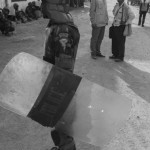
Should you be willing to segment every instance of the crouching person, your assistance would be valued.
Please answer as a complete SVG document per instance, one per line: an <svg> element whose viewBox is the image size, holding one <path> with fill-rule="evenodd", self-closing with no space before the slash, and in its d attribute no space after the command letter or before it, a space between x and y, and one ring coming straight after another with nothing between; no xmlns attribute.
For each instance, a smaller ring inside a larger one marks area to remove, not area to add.
<svg viewBox="0 0 150 150"><path fill-rule="evenodd" d="M7 36L11 35L9 34L12 33L15 29L15 28L12 22L5 17L1 9L0 11L0 30L2 33L3 34Z"/></svg>

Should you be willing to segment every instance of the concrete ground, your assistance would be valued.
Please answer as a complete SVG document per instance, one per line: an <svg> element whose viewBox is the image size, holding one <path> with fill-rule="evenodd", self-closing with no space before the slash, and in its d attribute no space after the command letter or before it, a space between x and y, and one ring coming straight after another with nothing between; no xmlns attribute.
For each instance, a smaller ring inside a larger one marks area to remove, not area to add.
<svg viewBox="0 0 150 150"><path fill-rule="evenodd" d="M111 41L108 37L108 30L113 18L112 13L113 7L117 1L107 0L108 4L108 9L110 21L108 26L106 28L105 36L101 48L101 52L107 57L95 60L91 59L89 46L91 35L91 29L89 17L89 3L85 2L85 8L79 8L71 11L76 24L79 28L81 36L77 56L74 73L86 78L102 86L127 97L132 100L132 107L129 118L124 125L116 135L102 150L150 150L150 85L150 14L147 14L145 26L144 28L137 25L138 19L138 8L135 6L131 6L136 16L135 20L133 22L133 32L132 36L127 38L126 45L125 62L121 63L117 63L107 58L111 55ZM50 134L49 128L45 128L27 118L23 118L4 109L0 107L0 150L49 150L53 145ZM0 35L0 72L1 72L10 59L18 53L23 51L32 54L42 59L44 52L44 38L45 28L49 20L39 19L39 20L24 24L20 24L16 26L16 31L13 36L7 37ZM79 141L77 143L77 149L88 149L97 150L100 148Z"/></svg>

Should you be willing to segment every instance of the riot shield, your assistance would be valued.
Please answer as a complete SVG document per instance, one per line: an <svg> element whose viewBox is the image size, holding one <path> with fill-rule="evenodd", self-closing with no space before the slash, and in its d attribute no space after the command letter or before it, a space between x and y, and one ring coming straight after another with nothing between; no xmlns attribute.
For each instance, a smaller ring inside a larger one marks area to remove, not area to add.
<svg viewBox="0 0 150 150"><path fill-rule="evenodd" d="M44 126L50 127L54 127L58 130L60 130L65 133L72 136L76 139L95 145L102 147L110 141L124 125L129 116L130 111L131 107L131 101L125 97L120 95L97 84L89 81L79 76L63 70L29 54L25 53L20 53L13 58L6 66L0 75L0 106L6 108L6 109L25 117L28 117Z"/></svg>

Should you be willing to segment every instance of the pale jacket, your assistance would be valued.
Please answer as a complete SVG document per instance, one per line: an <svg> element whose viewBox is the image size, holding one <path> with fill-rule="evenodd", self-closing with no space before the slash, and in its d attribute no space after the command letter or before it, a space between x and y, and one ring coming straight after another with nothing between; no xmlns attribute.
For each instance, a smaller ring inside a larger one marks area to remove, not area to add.
<svg viewBox="0 0 150 150"><path fill-rule="evenodd" d="M135 15L129 6L125 3L124 2L122 6L120 7L122 7L120 10L119 7L120 8L119 4L117 3L114 7L113 12L114 16L114 20L113 23L115 26L119 26L121 22L117 22L123 20L121 21L125 24L132 24L132 22L135 17ZM119 10L118 17L117 14L118 8ZM122 10L123 12L123 17L122 14ZM119 14L120 12L121 14L122 15Z"/></svg>
<svg viewBox="0 0 150 150"><path fill-rule="evenodd" d="M91 0L90 13L90 19L91 23L97 26L98 27L106 26L108 23L108 18L107 5L106 0Z"/></svg>

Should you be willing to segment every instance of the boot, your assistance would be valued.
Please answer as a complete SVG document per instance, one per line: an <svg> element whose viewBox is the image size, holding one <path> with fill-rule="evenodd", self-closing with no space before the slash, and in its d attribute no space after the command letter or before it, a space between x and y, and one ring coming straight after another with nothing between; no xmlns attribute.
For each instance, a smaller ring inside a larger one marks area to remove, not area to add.
<svg viewBox="0 0 150 150"><path fill-rule="evenodd" d="M76 148L75 143L73 138L61 132L54 129L55 130L51 131L51 136L56 147L54 147L50 150L76 150Z"/></svg>

